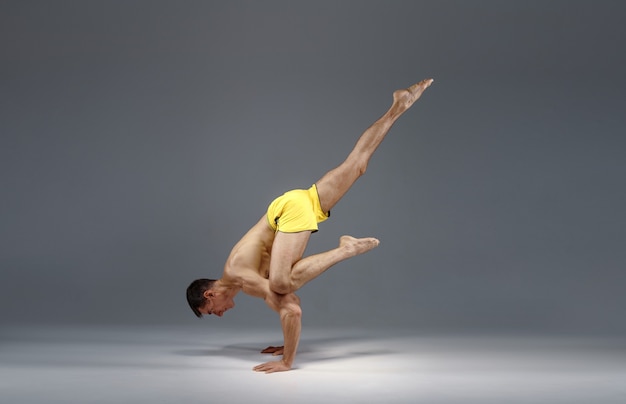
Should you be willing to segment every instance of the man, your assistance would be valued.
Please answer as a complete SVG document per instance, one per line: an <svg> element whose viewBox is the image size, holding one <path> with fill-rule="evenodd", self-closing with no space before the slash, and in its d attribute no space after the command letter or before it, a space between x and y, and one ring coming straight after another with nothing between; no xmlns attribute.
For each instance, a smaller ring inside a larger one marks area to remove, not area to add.
<svg viewBox="0 0 626 404"><path fill-rule="evenodd" d="M388 111L361 135L354 148L343 163L327 173L309 189L289 191L271 203L266 214L243 237L233 248L224 267L223 275L219 280L197 279L187 289L187 301L197 317L214 314L220 317L235 305L233 299L239 291L264 299L268 306L279 313L284 337L284 345L280 347L269 347L261 352L282 355L282 360L266 362L257 366L253 370L269 373L290 370L295 357L301 330L301 314L300 301L294 292L338 262L366 252L376 247L380 242L374 238L354 238L350 236L341 236L338 248L303 258L303 254L311 233L318 230L317 224L327 219L331 210L359 177L365 173L369 160L394 123L421 95L434 81L429 79L393 93L393 102Z"/></svg>

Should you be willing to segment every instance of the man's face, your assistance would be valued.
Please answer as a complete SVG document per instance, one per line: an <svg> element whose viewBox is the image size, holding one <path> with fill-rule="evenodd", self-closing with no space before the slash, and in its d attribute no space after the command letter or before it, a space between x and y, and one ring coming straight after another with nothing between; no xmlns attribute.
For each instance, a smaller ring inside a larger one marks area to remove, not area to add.
<svg viewBox="0 0 626 404"><path fill-rule="evenodd" d="M216 315L221 318L225 312L235 306L235 304L233 300L224 296L220 294L214 294L212 293L207 296L207 301L205 305L199 309L202 314L209 315Z"/></svg>

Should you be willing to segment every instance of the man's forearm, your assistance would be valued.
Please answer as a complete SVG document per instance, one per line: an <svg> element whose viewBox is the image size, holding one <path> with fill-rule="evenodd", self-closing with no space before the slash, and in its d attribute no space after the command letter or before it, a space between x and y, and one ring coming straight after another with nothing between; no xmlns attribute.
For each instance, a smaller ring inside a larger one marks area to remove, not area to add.
<svg viewBox="0 0 626 404"><path fill-rule="evenodd" d="M292 308L281 310L280 317L281 315L281 322L284 338L283 362L290 367L291 367L295 358L301 331L301 311L299 306L296 305L297 309Z"/></svg>
<svg viewBox="0 0 626 404"><path fill-rule="evenodd" d="M272 361L264 363L254 367L253 370L270 373L290 370L295 358L300 336L302 312L300 306L300 300L295 294L279 295L269 290L269 287L265 299L266 303L279 314L284 338L284 344L282 348L282 352L283 358L279 361Z"/></svg>

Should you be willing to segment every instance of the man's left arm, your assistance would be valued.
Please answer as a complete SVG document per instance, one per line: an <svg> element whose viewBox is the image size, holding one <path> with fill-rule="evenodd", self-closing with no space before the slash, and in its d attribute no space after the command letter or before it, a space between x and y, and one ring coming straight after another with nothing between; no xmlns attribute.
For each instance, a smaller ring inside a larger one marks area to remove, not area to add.
<svg viewBox="0 0 626 404"><path fill-rule="evenodd" d="M273 309L278 312L280 316L284 339L283 360L267 362L254 367L254 371L261 371L266 373L270 373L290 370L293 364L295 358L301 331L301 323L302 311L300 305L300 299L293 293L282 295L271 292L265 298L266 303Z"/></svg>

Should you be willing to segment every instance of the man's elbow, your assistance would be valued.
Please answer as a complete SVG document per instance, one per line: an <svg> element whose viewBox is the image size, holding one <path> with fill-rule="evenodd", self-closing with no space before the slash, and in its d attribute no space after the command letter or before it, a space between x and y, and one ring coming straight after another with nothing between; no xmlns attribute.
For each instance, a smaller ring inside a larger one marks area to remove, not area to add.
<svg viewBox="0 0 626 404"><path fill-rule="evenodd" d="M283 319L287 319L287 318L295 320L300 320L302 317L302 310L300 306L296 304L288 304L281 309L281 318Z"/></svg>

